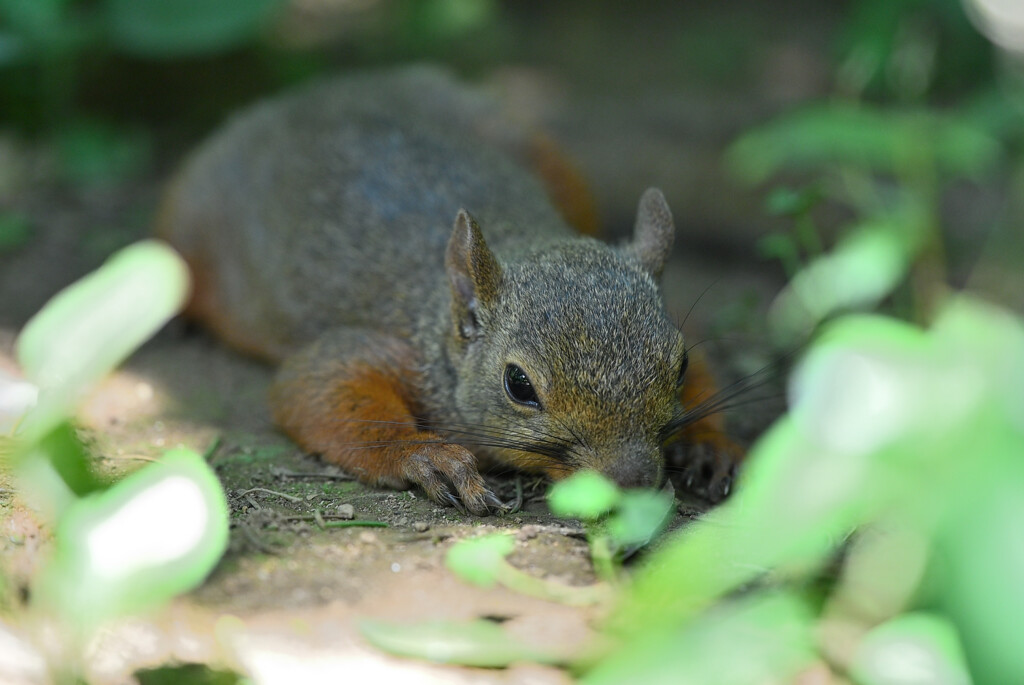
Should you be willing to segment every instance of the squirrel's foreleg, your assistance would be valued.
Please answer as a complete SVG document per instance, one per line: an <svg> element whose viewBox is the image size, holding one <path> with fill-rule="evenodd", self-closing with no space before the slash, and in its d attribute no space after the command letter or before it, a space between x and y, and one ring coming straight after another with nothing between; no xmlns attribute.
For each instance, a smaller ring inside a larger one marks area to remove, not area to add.
<svg viewBox="0 0 1024 685"><path fill-rule="evenodd" d="M303 448L321 455L324 460L339 465L365 483L400 488L418 484L434 501L467 509L474 514L484 514L501 503L487 488L478 470L475 457L464 447L451 443L438 433L421 430L415 422L413 388L417 386L411 347L395 338L370 331L347 328L334 330L289 359L282 365L271 391L270 403L274 421Z"/></svg>

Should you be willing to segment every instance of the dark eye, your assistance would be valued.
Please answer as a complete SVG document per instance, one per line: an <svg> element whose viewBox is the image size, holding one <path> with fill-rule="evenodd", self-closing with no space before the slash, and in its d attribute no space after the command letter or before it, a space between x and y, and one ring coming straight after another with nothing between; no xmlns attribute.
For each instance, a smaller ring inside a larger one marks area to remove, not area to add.
<svg viewBox="0 0 1024 685"><path fill-rule="evenodd" d="M518 366L514 364L508 364L505 369L504 376L504 386L507 394L514 401L518 403L536 408L541 407L535 390L529 378L523 370Z"/></svg>
<svg viewBox="0 0 1024 685"><path fill-rule="evenodd" d="M688 368L689 359L688 358L688 354L685 350L683 356L680 366L679 373L677 380L677 387L681 386L684 381L686 372Z"/></svg>

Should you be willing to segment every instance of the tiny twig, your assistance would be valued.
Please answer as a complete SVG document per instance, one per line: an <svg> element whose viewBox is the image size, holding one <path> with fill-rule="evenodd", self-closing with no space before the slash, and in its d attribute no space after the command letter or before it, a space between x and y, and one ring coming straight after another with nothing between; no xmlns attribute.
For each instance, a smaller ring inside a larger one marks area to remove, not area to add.
<svg viewBox="0 0 1024 685"><path fill-rule="evenodd" d="M256 501L251 494L246 494L246 499L250 504L253 509L258 511L262 509L262 507Z"/></svg>
<svg viewBox="0 0 1024 685"><path fill-rule="evenodd" d="M314 509L313 517L316 524L321 530L325 529L326 525L324 520L319 509Z"/></svg>
<svg viewBox="0 0 1024 685"><path fill-rule="evenodd" d="M261 487L255 487L238 494L245 495L256 492L260 492L268 494L275 495L292 502L299 503L306 502L303 498L290 495L284 493Z"/></svg>

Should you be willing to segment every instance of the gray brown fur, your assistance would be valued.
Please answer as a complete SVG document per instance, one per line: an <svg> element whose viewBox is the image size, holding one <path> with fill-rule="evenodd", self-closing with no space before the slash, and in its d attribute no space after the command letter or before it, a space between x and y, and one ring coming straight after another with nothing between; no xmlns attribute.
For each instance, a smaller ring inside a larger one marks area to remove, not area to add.
<svg viewBox="0 0 1024 685"><path fill-rule="evenodd" d="M683 352L682 337L667 315L656 283L672 243L672 217L660 192L650 189L641 199L634 241L618 248L572 233L539 182L507 149L521 135L486 102L438 71L414 69L350 77L314 86L260 105L239 117L192 157L170 194L160 229L196 265L218 265L205 285L227 338L270 359L280 359L327 333L338 350L365 328L412 344L414 363L412 402L421 419L440 426L468 425L513 436L519 447L469 447L477 457L556 475L584 467L598 468L625 485L653 485L661 475L662 428L680 412L677 383ZM544 407L540 411L511 402L503 387L503 372L510 362L527 372ZM563 446L557 459L520 448L530 440ZM283 376L316 363L310 352L285 366Z"/></svg>

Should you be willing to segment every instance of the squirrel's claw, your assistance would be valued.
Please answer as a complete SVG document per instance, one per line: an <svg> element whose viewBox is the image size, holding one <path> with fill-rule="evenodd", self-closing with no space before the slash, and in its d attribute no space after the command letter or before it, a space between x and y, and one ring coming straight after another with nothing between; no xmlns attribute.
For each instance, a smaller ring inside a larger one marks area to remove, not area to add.
<svg viewBox="0 0 1024 685"><path fill-rule="evenodd" d="M671 470L677 471L683 489L707 500L714 504L723 500L731 493L736 476L737 467L745 453L740 446L723 436L717 436L716 439L675 446L668 450L667 456Z"/></svg>
<svg viewBox="0 0 1024 685"><path fill-rule="evenodd" d="M431 444L420 448L407 458L403 474L407 480L420 485L433 501L479 516L487 515L493 510L500 509L501 503L487 487L477 468L475 457L462 446L451 444Z"/></svg>

